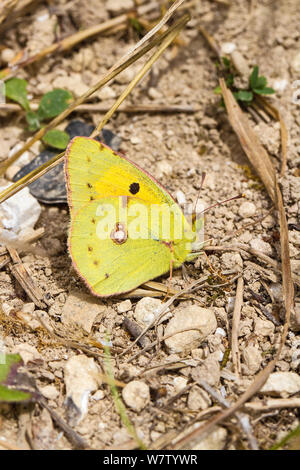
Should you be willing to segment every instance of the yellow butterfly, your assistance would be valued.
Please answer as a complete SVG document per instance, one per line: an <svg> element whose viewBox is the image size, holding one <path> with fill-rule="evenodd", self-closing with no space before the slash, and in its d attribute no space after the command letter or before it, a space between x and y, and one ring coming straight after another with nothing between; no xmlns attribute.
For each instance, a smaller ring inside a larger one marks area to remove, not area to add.
<svg viewBox="0 0 300 470"><path fill-rule="evenodd" d="M103 144L90 138L76 136L70 143L66 152L65 169L68 197L71 215L71 223L69 235L69 250L74 266L93 294L102 297L128 292L147 281L168 272L172 267L177 268L185 261L192 258L191 245L195 238L193 224L188 222L181 209L167 191L149 174L123 156L119 155Z"/></svg>

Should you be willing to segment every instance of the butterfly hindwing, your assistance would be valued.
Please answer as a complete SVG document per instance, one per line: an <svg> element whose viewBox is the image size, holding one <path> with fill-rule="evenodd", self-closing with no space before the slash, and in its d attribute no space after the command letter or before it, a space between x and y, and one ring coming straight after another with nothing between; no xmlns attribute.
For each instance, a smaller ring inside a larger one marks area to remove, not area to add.
<svg viewBox="0 0 300 470"><path fill-rule="evenodd" d="M69 238L69 248L76 269L93 293L99 296L107 296L129 291L149 280L159 276L169 271L172 254L168 246L160 241L155 237L139 238L139 234L144 237L147 233L139 233L139 228L130 214L127 219L119 215L120 197L108 197L93 201L79 209L72 222ZM146 226L148 215L144 213L140 218L141 225ZM150 205L138 200L138 206L147 209ZM131 231L130 226L132 221L135 224ZM135 231L137 235L132 235ZM132 204L137 201L131 201Z"/></svg>

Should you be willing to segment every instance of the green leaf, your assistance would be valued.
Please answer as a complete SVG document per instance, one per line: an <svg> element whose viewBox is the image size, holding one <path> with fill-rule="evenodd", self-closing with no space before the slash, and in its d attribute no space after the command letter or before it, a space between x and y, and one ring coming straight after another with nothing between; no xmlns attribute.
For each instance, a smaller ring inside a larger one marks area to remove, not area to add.
<svg viewBox="0 0 300 470"><path fill-rule="evenodd" d="M0 383L4 382L7 378L10 372L12 367L14 364L18 365L18 366L22 364L22 360L19 354L1 354L0 359L1 357L0 368Z"/></svg>
<svg viewBox="0 0 300 470"><path fill-rule="evenodd" d="M254 92L258 94L264 95L268 95L276 93L275 92L275 90L273 88L269 87L264 87L266 88L258 89L253 89Z"/></svg>
<svg viewBox="0 0 300 470"><path fill-rule="evenodd" d="M261 89L265 87L267 83L267 81L266 77L262 76L259 76L256 81L256 84L255 89Z"/></svg>
<svg viewBox="0 0 300 470"><path fill-rule="evenodd" d="M24 364L19 354L1 354L0 356L1 360L0 365L0 402L13 402L26 401L31 399L31 393L24 392L15 388L11 390L9 387L10 383L17 383L16 379L18 375L18 368Z"/></svg>
<svg viewBox="0 0 300 470"><path fill-rule="evenodd" d="M50 119L58 115L66 109L69 105L69 104L73 99L72 95L69 91L61 89L54 89L54 90L45 94L42 98L39 105L38 112L38 116L40 120Z"/></svg>
<svg viewBox="0 0 300 470"><path fill-rule="evenodd" d="M233 93L236 99L237 100L245 102L251 102L253 99L253 95L252 91L242 90L237 91L239 92L235 92Z"/></svg>
<svg viewBox="0 0 300 470"><path fill-rule="evenodd" d="M29 102L27 96L27 86L28 82L26 80L17 78L12 78L8 80L7 80L5 84L5 91L6 97L20 104L26 111L30 111L30 107Z"/></svg>
<svg viewBox="0 0 300 470"><path fill-rule="evenodd" d="M14 402L27 401L31 399L31 394L25 392L12 389L10 389L1 385L0 386L0 402Z"/></svg>
<svg viewBox="0 0 300 470"><path fill-rule="evenodd" d="M56 129L54 129L47 132L42 139L44 143L51 147L52 147L60 149L65 149L67 146L70 138L68 134L66 132Z"/></svg>
<svg viewBox="0 0 300 470"><path fill-rule="evenodd" d="M35 131L40 128L40 122L37 113L36 113L32 111L28 111L26 114L26 119L29 126L29 130L31 131Z"/></svg>
<svg viewBox="0 0 300 470"><path fill-rule="evenodd" d="M255 66L250 76L250 85L252 89L256 88L257 86L257 82L259 70L259 67L257 66Z"/></svg>

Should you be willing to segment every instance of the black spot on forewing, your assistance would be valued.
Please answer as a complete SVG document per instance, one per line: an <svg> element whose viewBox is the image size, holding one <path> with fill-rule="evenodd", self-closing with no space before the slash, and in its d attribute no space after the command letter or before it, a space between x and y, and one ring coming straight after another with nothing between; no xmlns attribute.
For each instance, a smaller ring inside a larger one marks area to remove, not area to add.
<svg viewBox="0 0 300 470"><path fill-rule="evenodd" d="M140 189L140 187L139 183L135 182L131 184L130 185L129 189L130 193L134 195L138 193Z"/></svg>

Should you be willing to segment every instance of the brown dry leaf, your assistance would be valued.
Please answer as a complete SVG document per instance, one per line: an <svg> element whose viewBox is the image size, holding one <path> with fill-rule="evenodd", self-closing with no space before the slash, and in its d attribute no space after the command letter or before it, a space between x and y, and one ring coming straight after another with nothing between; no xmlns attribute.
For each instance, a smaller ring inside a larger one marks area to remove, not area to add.
<svg viewBox="0 0 300 470"><path fill-rule="evenodd" d="M264 107L266 111L279 121L281 129L281 145L282 159L280 175L282 177L284 174L286 169L287 159L288 132L284 121L278 109L266 100L266 98L262 96L257 96L257 100L259 101L260 105Z"/></svg>
<svg viewBox="0 0 300 470"><path fill-rule="evenodd" d="M258 175L264 184L273 203L276 199L274 187L275 173L271 160L267 152L260 142L256 134L254 133L247 117L242 111L231 92L226 86L224 79L220 79L220 84L228 115L231 124L240 141L242 147L251 163L255 169Z"/></svg>

